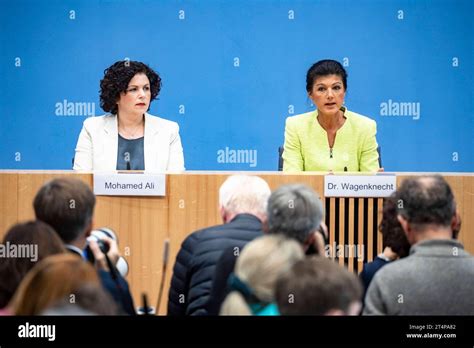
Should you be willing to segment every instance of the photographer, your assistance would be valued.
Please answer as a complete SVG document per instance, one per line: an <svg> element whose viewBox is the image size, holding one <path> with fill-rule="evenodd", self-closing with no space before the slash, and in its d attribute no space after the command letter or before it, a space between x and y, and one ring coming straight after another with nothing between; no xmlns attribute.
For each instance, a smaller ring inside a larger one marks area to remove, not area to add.
<svg viewBox="0 0 474 348"><path fill-rule="evenodd" d="M135 312L127 281L121 276L115 267L120 256L116 241L106 236L101 237L102 247L106 254L101 249L96 240L88 240L92 230L93 211L95 204L95 196L88 186L80 180L65 178L57 178L45 184L38 192L33 202L36 218L47 223L53 227L69 251L74 253L85 259L85 249L87 245L94 259L96 268L103 287L111 294L113 298L126 314L134 315Z"/></svg>

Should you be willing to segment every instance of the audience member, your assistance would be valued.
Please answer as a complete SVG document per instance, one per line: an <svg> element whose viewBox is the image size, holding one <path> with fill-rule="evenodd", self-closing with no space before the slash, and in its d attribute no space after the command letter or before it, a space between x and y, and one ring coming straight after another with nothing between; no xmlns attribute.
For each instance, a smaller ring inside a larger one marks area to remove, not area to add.
<svg viewBox="0 0 474 348"><path fill-rule="evenodd" d="M398 219L411 246L410 253L406 258L390 263L376 273L369 287L365 300L364 315L474 315L474 301L472 301L472 289L474 289L474 257L464 250L463 246L459 241L452 239L459 228L459 224L455 200L450 187L443 177L438 175L405 179L397 191ZM455 286L455 296L453 296L453 286Z"/></svg>
<svg viewBox="0 0 474 348"><path fill-rule="evenodd" d="M275 284L278 277L281 273L289 269L296 261L301 260L304 256L301 246L295 241L287 238L281 235L267 235L256 239L245 246L236 263L235 271L230 278L230 286L232 290L222 304L220 315L279 315L275 300Z"/></svg>
<svg viewBox="0 0 474 348"><path fill-rule="evenodd" d="M220 186L219 197L220 213L224 224L203 229L192 233L184 240L177 255L169 294L168 315L207 315L205 305L209 297L215 266L223 250L229 247L239 250L247 243L257 237L262 235L262 223L266 218L266 205L271 192L267 183L262 179L256 176L235 175L230 177Z"/></svg>
<svg viewBox="0 0 474 348"><path fill-rule="evenodd" d="M4 237L2 245L11 252L15 251L10 256L3 258L0 264L0 309L7 306L23 278L34 265L46 257L55 254L67 252L61 240L50 226L40 221L29 221L29 222L17 224L10 228Z"/></svg>
<svg viewBox="0 0 474 348"><path fill-rule="evenodd" d="M381 268L390 262L408 255L410 247L410 245L400 224L397 217L397 205L395 194L385 199L383 210L382 220L379 226L379 230L382 234L383 244L384 248L383 252L376 257L373 261L365 264L361 273L360 277L364 285L364 293L366 292L375 273Z"/></svg>
<svg viewBox="0 0 474 348"><path fill-rule="evenodd" d="M79 290L81 286L90 283L100 287L100 281L96 272L92 265L69 253L50 256L46 258L31 269L20 284L11 302L12 309L15 315L38 315L57 302L68 296L70 301L74 301L75 291Z"/></svg>
<svg viewBox="0 0 474 348"><path fill-rule="evenodd" d="M360 311L362 303L362 287L357 277L342 266L332 261L320 256L312 256L296 263L285 273L278 280L276 286L276 298L279 310L282 315L357 315Z"/></svg>
<svg viewBox="0 0 474 348"><path fill-rule="evenodd" d="M120 305L124 312L133 315L135 311L132 298L129 291L128 283L119 273L115 267L110 268L105 256L100 249L96 241L86 241L92 230L93 215L95 204L95 196L88 186L80 180L68 178L57 178L43 185L34 199L34 208L37 219L45 222L54 228L65 245L67 249L75 255L84 258L83 250L88 242L95 259L95 264L103 286L112 296L116 302ZM107 254L112 266L116 264L119 257L117 242L110 238L103 237L103 241L109 245L109 250Z"/></svg>
<svg viewBox="0 0 474 348"><path fill-rule="evenodd" d="M44 311L41 315L119 315L120 313L118 306L111 297L109 293L104 290L102 286L91 283L87 283L80 286L74 293L74 297L67 296L55 304Z"/></svg>
<svg viewBox="0 0 474 348"><path fill-rule="evenodd" d="M306 254L317 254L324 255L325 246L324 244L327 239L327 231L323 221L323 207L321 201L315 192L309 186L298 184L289 184L280 187L272 193L268 201L267 214L267 222L264 226L265 232L272 234L278 234L294 239L301 244ZM214 274L211 293L209 300L206 306L208 314L213 315L217 315L221 305L230 290L227 286L229 275L233 272L237 258L239 254L239 249L234 246L227 249L223 252L221 258L218 260L216 270Z"/></svg>

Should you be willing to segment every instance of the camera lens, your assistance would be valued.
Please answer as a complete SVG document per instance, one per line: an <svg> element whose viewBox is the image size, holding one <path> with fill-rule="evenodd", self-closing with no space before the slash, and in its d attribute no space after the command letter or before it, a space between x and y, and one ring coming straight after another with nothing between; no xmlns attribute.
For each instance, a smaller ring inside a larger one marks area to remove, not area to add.
<svg viewBox="0 0 474 348"><path fill-rule="evenodd" d="M101 239L97 239L97 243L101 251L105 254L109 251L109 245L102 240Z"/></svg>
<svg viewBox="0 0 474 348"><path fill-rule="evenodd" d="M106 254L109 250L109 245L103 241L97 233L94 233L95 231L88 237L88 241L93 240L98 244L99 248L102 252ZM86 259L93 263L95 262L95 258L91 249L90 250L89 242L86 247L85 252Z"/></svg>

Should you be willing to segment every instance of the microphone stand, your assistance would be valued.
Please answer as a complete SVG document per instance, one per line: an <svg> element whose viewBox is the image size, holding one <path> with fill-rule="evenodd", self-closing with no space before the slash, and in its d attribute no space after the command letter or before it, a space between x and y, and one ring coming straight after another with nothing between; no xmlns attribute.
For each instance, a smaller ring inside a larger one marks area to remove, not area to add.
<svg viewBox="0 0 474 348"><path fill-rule="evenodd" d="M156 313L158 316L162 296L163 292L164 285L167 267L168 260L169 256L169 239L166 239L164 243L163 258L163 263L162 274L161 278L159 291L156 308Z"/></svg>

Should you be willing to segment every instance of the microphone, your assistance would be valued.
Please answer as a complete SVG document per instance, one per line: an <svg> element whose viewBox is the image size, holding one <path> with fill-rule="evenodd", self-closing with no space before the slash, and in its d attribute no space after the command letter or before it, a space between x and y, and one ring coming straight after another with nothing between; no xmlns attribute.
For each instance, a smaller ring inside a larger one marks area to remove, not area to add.
<svg viewBox="0 0 474 348"><path fill-rule="evenodd" d="M157 302L156 309L156 313L158 316L162 296L163 292L164 284L166 273L169 255L169 239L164 240L163 260L162 276L161 278L158 297Z"/></svg>

